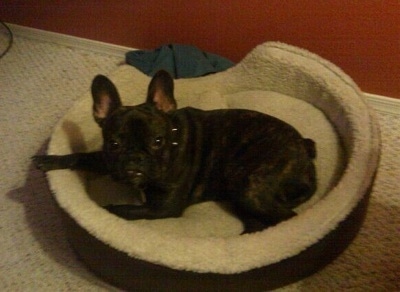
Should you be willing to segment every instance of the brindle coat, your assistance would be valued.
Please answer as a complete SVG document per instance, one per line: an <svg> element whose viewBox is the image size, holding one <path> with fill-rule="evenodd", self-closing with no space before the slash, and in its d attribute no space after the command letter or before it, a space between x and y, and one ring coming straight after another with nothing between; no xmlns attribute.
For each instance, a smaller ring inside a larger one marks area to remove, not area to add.
<svg viewBox="0 0 400 292"><path fill-rule="evenodd" d="M292 209L310 198L316 190L316 175L313 160L316 155L315 146L312 140L303 138L293 127L275 118L255 111L232 109L205 111L193 108L176 109L176 102L173 95L173 81L167 72L161 71L155 75L150 83L146 103L136 106L123 106L116 88L108 78L99 75L92 82L93 116L102 129L104 142L102 151L90 153L78 153L62 156L34 156L35 164L44 171L62 168L80 169L110 174L116 179L141 189L145 195L146 201L142 206L126 205L110 205L104 207L111 212L126 219L152 219L180 216L188 205L208 200L230 201L241 216L254 218L268 224L275 223L293 217L295 213Z"/></svg>

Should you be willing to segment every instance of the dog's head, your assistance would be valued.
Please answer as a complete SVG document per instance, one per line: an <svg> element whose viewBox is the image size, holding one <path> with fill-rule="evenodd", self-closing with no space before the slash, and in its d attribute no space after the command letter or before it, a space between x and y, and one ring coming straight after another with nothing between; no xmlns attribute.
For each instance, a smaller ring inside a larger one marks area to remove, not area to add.
<svg viewBox="0 0 400 292"><path fill-rule="evenodd" d="M146 102L136 106L123 106L118 92L115 86L107 77L99 75L94 78L91 89L93 98L93 117L102 129L103 139L103 149L108 167L114 178L133 184L139 187L145 187L150 183L159 181L168 170L168 163L172 152L177 143L175 139L177 130L174 126L170 115L176 108L176 102L173 95L173 80L167 72L159 71L153 78L149 84Z"/></svg>

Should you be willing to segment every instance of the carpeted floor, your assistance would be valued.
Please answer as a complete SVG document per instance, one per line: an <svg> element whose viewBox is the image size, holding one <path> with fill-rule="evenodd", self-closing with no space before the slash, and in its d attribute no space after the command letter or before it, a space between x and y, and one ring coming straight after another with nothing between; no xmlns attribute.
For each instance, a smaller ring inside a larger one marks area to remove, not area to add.
<svg viewBox="0 0 400 292"><path fill-rule="evenodd" d="M106 74L117 68L117 64L123 60L123 56L119 57L37 41L15 36L14 44L9 53L0 60L0 133L1 140L0 153L2 159L0 165L0 291L117 291L92 275L75 257L66 240L56 207L47 186L45 176L40 172L32 168L30 157L35 154L44 152L47 140L57 120L63 115L76 99L89 89L91 80L95 74ZM381 162L373 192L367 217L359 235L346 251L330 265L318 273L304 280L280 290L285 291L400 291L400 197L399 193L400 163L400 115L378 112L381 125L383 145Z"/></svg>

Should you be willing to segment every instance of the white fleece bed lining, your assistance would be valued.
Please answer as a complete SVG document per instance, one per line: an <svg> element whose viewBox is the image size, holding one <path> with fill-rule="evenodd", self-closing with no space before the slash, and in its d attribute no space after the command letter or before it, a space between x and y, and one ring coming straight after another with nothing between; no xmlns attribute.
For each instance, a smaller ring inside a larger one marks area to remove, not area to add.
<svg viewBox="0 0 400 292"><path fill-rule="evenodd" d="M293 256L320 240L336 227L346 217L362 198L370 184L377 165L379 144L376 122L357 87L348 76L335 66L315 55L303 50L279 43L266 43L259 46L237 65L228 71L194 79L177 80L175 84L176 96L179 107L193 106L205 109L224 108L247 108L259 110L276 116L291 123L305 136L317 141L317 174L319 178L317 195L298 210L300 215L290 220L258 233L239 236L242 226L240 222L215 203L205 203L189 208L182 219L168 219L151 222L145 220L127 221L108 213L97 205L113 200L105 189L113 183L98 177L88 177L81 173L65 170L48 172L50 186L59 205L80 225L95 237L132 257L179 270L233 274L272 264ZM100 131L91 119L91 96L86 94L64 117L56 127L49 145L49 154L66 154L71 152L96 150L101 147ZM149 78L132 67L122 66L110 76L117 86L124 102L128 104L138 104L144 100ZM120 200L126 200L130 196L123 195L121 190Z"/></svg>

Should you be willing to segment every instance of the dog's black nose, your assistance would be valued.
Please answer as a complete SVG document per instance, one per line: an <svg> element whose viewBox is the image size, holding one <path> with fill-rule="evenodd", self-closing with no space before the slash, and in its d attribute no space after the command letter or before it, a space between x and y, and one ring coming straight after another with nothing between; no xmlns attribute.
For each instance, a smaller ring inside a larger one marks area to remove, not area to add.
<svg viewBox="0 0 400 292"><path fill-rule="evenodd" d="M130 177L134 178L138 178L143 177L143 172L136 170L127 170L127 173Z"/></svg>

